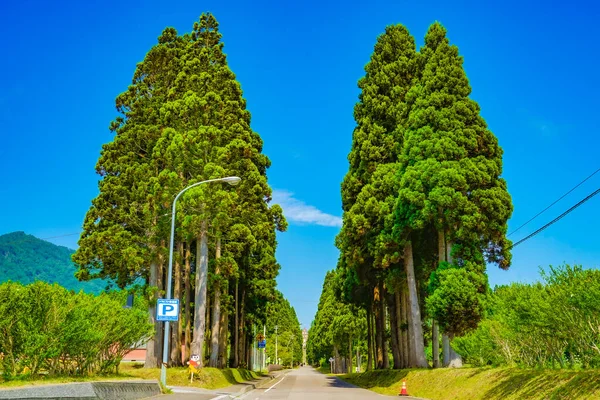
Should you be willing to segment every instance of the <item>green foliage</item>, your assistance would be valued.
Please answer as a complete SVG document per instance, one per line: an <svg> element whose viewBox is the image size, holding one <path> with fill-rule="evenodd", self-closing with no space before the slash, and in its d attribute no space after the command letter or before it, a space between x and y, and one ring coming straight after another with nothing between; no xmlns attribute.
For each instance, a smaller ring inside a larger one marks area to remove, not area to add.
<svg viewBox="0 0 600 400"><path fill-rule="evenodd" d="M266 353L273 363L277 363L275 356L275 345L277 340L277 357L281 359L281 365L291 365L293 355L294 363L302 362L302 334L299 321L294 309L277 289L273 298L268 304L267 309L267 321L266 325L267 335L267 340ZM277 334L275 331L275 326L277 326Z"/></svg>
<svg viewBox="0 0 600 400"><path fill-rule="evenodd" d="M250 334L248 326L265 321L267 305L275 290L275 280L280 267L275 258L276 230L283 231L288 227L280 206L270 204L272 192L265 175L272 161L263 153L263 140L250 126L251 117L239 82L227 63L218 22L212 14L203 12L190 33L180 34L173 28L166 28L136 68L131 85L115 99L119 115L109 126L115 137L103 147L96 169L100 177L99 192L86 215L78 251L72 256L79 268L78 276L83 280L109 276L122 288L141 277L147 282L165 261L168 253L169 229L172 218L176 219L175 242L190 245L201 237L209 240L208 249L214 252L216 239L222 240L221 259L210 263L211 276L208 294L221 293L222 310L232 311L233 289L238 286L242 303L237 309L244 319L241 340L246 340ZM242 181L234 188L224 183L214 183L198 186L188 191L178 200L176 215L171 215L171 206L177 193L196 182L237 175ZM191 290L195 290L196 337L205 317L199 305L205 303L207 284L203 281L196 285L191 281ZM197 276L208 277L207 266L194 258ZM156 298L164 288L156 287L148 293ZM164 285L164 276L158 276L159 286Z"/></svg>
<svg viewBox="0 0 600 400"><path fill-rule="evenodd" d="M358 85L361 90L354 112L356 124L353 135L351 151L348 156L349 169L342 184L342 201L344 212L342 229L335 242L341 252L340 267L356 271L348 274L348 278L358 278L348 282L347 298L358 304L368 303L371 292L379 274L374 273L373 268L386 268L398 261L400 255L397 244L389 234L393 226L392 211L398 189L396 175L398 168L397 159L402 143L402 133L409 109L403 99L411 86L415 73L417 56L414 39L403 25L388 26L378 38L369 62L365 67L365 76L359 80Z"/></svg>
<svg viewBox="0 0 600 400"><path fill-rule="evenodd" d="M57 283L70 290L78 291L82 290L92 293L99 293L105 289L109 282L102 280L98 280L90 282L79 282L75 276L77 270L71 259L72 250L62 246L58 246L22 232L14 232L0 236L0 283L8 281L19 282L25 285L38 281L42 281L50 283Z"/></svg>
<svg viewBox="0 0 600 400"><path fill-rule="evenodd" d="M482 317L487 286L485 260L507 269L511 263L510 242L506 238L507 221L512 212L512 202L502 178L502 150L481 116L478 104L469 97L471 90L457 46L451 45L441 24L435 22L426 34L424 46L417 53L414 40L406 28L400 25L390 26L379 36L369 63L365 67L366 75L359 80L360 95L354 111L356 123L349 155L349 169L342 184L343 227L335 242L341 253L338 266L342 273L344 298L364 308L371 307L373 288L381 281L394 291L406 287L402 282L407 279L402 267L406 242L414 260L407 260L406 266L417 279L409 288L415 303L418 291L421 304L429 294L433 297L427 303L430 316L440 319L442 330L449 335L463 334L475 328ZM438 256L437 235L439 231L450 248L454 242L459 248L451 270L436 269ZM410 308L414 319L419 318L419 308ZM422 339L417 337L413 344L418 347Z"/></svg>
<svg viewBox="0 0 600 400"><path fill-rule="evenodd" d="M342 301L340 297L341 293L341 282L338 275L339 271L330 271L326 274L316 316L309 331L307 353L309 360L316 362L322 359L327 360L332 356L334 346L338 347L340 355L348 356L349 344L366 340L367 323L365 311Z"/></svg>
<svg viewBox="0 0 600 400"><path fill-rule="evenodd" d="M514 284L497 288L493 294L488 317L477 330L453 342L460 353L471 363L478 365L499 364L524 366L586 368L596 368L600 366L600 305L598 301L600 297L600 271L565 265L557 268L550 267L548 272L542 272L543 283L529 284Z"/></svg>
<svg viewBox="0 0 600 400"><path fill-rule="evenodd" d="M142 343L151 336L153 328L148 322L147 305L138 299L133 309L124 309L127 293L123 292L102 293L98 296L82 293L70 292L60 286L39 282L25 286L18 283L8 282L0 285L0 353L3 354L2 369L5 377L12 377L25 371L35 374L44 369L51 375L58 374L83 375L94 372L103 373L117 369L122 358L136 343Z"/></svg>
<svg viewBox="0 0 600 400"><path fill-rule="evenodd" d="M450 45L442 24L434 23L425 36L425 46L420 50L421 74L405 97L411 106L400 159L400 187L396 210L397 222L396 231L400 238L407 229L418 230L431 223L439 230L449 233L448 240L472 243L484 250L489 262L497 263L503 269L510 265L510 244L506 238L507 221L512 212L511 198L506 189L506 183L500 176L502 172L502 151L495 136L488 130L477 103L468 97L472 91L462 65L463 61L456 46Z"/></svg>
<svg viewBox="0 0 600 400"><path fill-rule="evenodd" d="M481 282L482 275L463 268L447 268L438 272L437 277L439 281L437 288L426 300L428 312L438 323L443 332L451 332L456 335L463 335L467 332L476 328L484 313L485 293L479 292L479 287L487 285Z"/></svg>

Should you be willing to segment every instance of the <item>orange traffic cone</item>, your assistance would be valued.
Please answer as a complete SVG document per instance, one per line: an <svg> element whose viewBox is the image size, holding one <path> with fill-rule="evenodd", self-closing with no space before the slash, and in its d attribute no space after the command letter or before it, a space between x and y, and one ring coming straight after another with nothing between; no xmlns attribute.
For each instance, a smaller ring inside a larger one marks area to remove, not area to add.
<svg viewBox="0 0 600 400"><path fill-rule="evenodd" d="M407 382L403 381L401 390L399 394L399 396L408 396L407 388L406 383Z"/></svg>

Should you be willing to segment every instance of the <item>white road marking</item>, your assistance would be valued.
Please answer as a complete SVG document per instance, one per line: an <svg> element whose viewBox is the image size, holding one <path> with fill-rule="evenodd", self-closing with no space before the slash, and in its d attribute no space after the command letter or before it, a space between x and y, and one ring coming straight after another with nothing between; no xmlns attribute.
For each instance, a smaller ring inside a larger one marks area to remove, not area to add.
<svg viewBox="0 0 600 400"><path fill-rule="evenodd" d="M266 390L265 389L265 393L269 392L270 390L280 383L285 379L285 375L283 378L276 383L274 384Z"/></svg>

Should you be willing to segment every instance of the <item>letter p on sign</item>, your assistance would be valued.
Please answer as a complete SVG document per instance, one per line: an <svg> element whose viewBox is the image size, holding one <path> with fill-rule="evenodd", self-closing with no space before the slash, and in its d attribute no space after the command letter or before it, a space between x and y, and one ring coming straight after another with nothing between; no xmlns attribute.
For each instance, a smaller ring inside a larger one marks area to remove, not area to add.
<svg viewBox="0 0 600 400"><path fill-rule="evenodd" d="M157 321L178 321L179 317L179 299L158 299L156 308L157 312Z"/></svg>

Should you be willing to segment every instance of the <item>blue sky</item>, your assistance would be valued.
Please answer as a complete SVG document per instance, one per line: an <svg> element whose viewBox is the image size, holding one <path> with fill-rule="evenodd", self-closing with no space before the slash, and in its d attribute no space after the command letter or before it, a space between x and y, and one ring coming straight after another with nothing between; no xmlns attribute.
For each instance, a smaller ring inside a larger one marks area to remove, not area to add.
<svg viewBox="0 0 600 400"><path fill-rule="evenodd" d="M481 104L482 114L504 149L504 173L516 208L509 226L513 229L530 218L600 166L599 69L600 41L596 27L600 11L592 2L574 2L551 5L547 2L506 1L500 2L329 1L208 1L48 2L24 0L0 2L0 126L0 234L20 230L44 238L79 232L85 213L98 190L94 168L102 144L112 140L107 125L115 117L114 98L128 86L135 67L167 25L185 33L203 11L212 11L219 20L230 67L237 74L253 117L252 126L265 140L264 150L273 162L268 178L290 222L289 232L279 235L278 259L283 267L277 284L296 309L302 324L308 326L315 313L325 272L335 267L338 255L333 243L341 217L340 183L348 167L346 158L354 125L352 113L358 94L357 81L363 74L377 36L390 24L403 23L421 45L428 26L437 19L446 26L450 40L459 47L473 90L472 97ZM510 271L489 270L491 284L536 280L539 266L576 263L595 268L600 267L600 195L547 230L514 250L514 262ZM520 239L600 187L600 173L510 239ZM55 243L75 248L77 235L49 239Z"/></svg>

